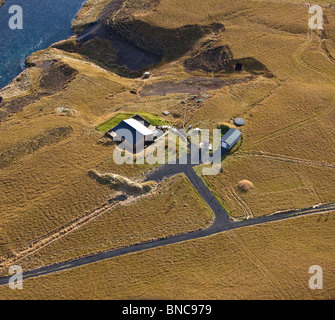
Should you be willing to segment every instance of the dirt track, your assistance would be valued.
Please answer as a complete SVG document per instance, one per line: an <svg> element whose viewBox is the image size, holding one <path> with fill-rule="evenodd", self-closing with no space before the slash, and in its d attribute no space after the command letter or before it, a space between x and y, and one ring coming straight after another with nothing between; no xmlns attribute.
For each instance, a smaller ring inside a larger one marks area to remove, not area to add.
<svg viewBox="0 0 335 320"><path fill-rule="evenodd" d="M332 101L328 108L313 116L305 120L294 123L270 133L255 141L250 144L250 148L263 142L268 140L304 127L314 123L325 118L334 110L335 106L335 95ZM312 42L312 35L310 30L306 41L303 46L296 51L293 56L297 64L298 64L312 71L328 78L333 84L335 87L335 81L332 75L322 70L307 63L302 60L302 55L304 52Z"/></svg>

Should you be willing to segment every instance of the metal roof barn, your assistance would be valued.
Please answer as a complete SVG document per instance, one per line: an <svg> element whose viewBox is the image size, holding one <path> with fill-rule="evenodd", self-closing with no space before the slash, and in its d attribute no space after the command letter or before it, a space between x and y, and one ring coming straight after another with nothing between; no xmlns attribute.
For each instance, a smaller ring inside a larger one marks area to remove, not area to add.
<svg viewBox="0 0 335 320"><path fill-rule="evenodd" d="M118 139L126 143L129 149L135 150L138 152L142 150L146 142L152 142L154 137L154 132L149 129L140 122L132 118L123 121L120 123L113 129L111 131L115 133ZM116 142L115 138L114 139Z"/></svg>
<svg viewBox="0 0 335 320"><path fill-rule="evenodd" d="M235 129L230 129L223 137L221 140L222 146L224 148L228 150L231 150L236 143L240 140L242 134L239 130Z"/></svg>

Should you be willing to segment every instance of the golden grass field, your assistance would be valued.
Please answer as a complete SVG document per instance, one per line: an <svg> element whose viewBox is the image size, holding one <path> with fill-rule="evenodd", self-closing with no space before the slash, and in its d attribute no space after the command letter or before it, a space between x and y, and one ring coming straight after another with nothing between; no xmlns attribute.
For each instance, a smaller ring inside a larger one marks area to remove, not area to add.
<svg viewBox="0 0 335 320"><path fill-rule="evenodd" d="M10 290L7 285L0 287L0 296L7 299L179 299L239 299L334 299L334 286L335 282L333 257L334 247L334 213L323 215L316 215L227 232L203 239L133 254L55 274L24 281L23 290ZM311 275L308 273L310 266L315 264L322 266L324 275L324 290L309 290L308 282Z"/></svg>
<svg viewBox="0 0 335 320"><path fill-rule="evenodd" d="M334 202L335 186L335 63L335 12L326 1L318 1L324 8L326 37L315 31L308 37L308 8L299 1L282 1L212 0L206 1L162 0L149 10L132 12L134 18L160 30L181 28L188 24L204 27L214 22L224 24L225 31L207 34L179 59L167 63L163 62L151 70L152 76L149 80L123 78L98 66L87 57L53 48L34 53L27 61L37 64L56 59L68 65L78 72L64 90L39 98L0 124L0 155L45 134L55 128L70 127L74 130L65 139L42 147L19 157L10 165L0 169L0 265L5 266L16 258L27 269L139 242L202 228L210 222L212 214L184 177L179 176L160 185L153 192L111 209L72 230L69 234L39 247L34 246L63 228L95 211L117 195L117 191L100 184L89 177L88 172L94 169L102 173L115 173L140 182L152 165L118 166L112 160L114 146L102 142L103 134L95 129L118 113L152 113L181 128L185 116L185 126L213 129L222 123L233 127L233 118L240 117L246 119L241 147L223 161L223 174L202 178L234 218L258 217L280 211ZM25 282L25 290L15 294L0 286L0 298L186 298L329 299L334 297L334 267L332 259L334 248L334 217L329 215L307 217L224 233L209 238L140 253ZM229 45L235 59L252 57L267 67L274 77L259 75L251 81L202 92L209 95L200 107L192 103L180 104L195 95L183 92L148 96L140 94L145 87L165 81L179 82L192 77L233 79L251 76L246 70L239 75L185 70L183 62L201 48L206 41L212 41L216 46ZM11 86L0 91L5 100L24 97L43 92L39 84L44 68L34 67L27 70ZM74 22L74 30L94 21L109 0L89 0ZM308 267L314 264L324 265L327 287L322 292L314 293L307 289ZM238 190L238 182L245 179L250 180L256 187L247 193ZM128 0L117 14L127 13L133 0ZM104 272L108 283L97 281ZM32 248L37 250L28 255L21 255ZM170 115L163 118L162 113L170 110ZM135 88L139 95L130 94ZM3 268L0 275L6 274L7 270ZM65 107L69 112L58 112Z"/></svg>
<svg viewBox="0 0 335 320"><path fill-rule="evenodd" d="M192 185L181 175L166 181L157 189L152 192L137 199L134 197L107 210L81 227L70 232L60 237L48 245L28 255L23 255L17 262L25 269L37 268L46 264L55 263L89 255L97 252L120 248L142 242L204 228L212 222L213 214L204 202L195 191Z"/></svg>

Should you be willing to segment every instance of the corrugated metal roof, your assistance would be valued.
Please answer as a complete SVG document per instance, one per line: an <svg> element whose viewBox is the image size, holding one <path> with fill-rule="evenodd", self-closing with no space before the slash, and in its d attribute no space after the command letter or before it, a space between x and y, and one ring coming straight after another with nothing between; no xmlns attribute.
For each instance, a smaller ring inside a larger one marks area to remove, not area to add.
<svg viewBox="0 0 335 320"><path fill-rule="evenodd" d="M134 119L129 119L121 122L113 129L112 128L111 132L115 132L118 136L123 136L126 140L130 140L127 142L130 142L135 145L144 138L147 141L148 137L153 136L153 132L147 128L141 123ZM128 132L130 132L131 136L128 135ZM127 130L126 132L124 131Z"/></svg>
<svg viewBox="0 0 335 320"><path fill-rule="evenodd" d="M223 142L227 143L229 145L233 144L236 140L240 138L242 134L239 130L235 129L230 129L223 137L221 140Z"/></svg>
<svg viewBox="0 0 335 320"><path fill-rule="evenodd" d="M131 118L131 119L124 120L124 122L133 128L140 133L145 136L152 135L153 133L153 132L143 125L143 124L136 120Z"/></svg>

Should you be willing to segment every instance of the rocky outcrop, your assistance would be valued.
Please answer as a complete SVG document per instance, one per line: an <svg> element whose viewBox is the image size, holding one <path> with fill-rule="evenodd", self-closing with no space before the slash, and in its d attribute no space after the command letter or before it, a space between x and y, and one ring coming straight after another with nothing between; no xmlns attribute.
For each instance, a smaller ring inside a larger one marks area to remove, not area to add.
<svg viewBox="0 0 335 320"><path fill-rule="evenodd" d="M168 62L180 58L193 48L196 42L208 34L221 31L225 28L222 24L214 23L208 26L191 25L187 25L180 28L172 29L167 29L149 24L131 17L130 17L108 22L107 27L111 32L115 32L122 36L137 47L161 57Z"/></svg>
<svg viewBox="0 0 335 320"><path fill-rule="evenodd" d="M94 38L98 38L110 41L112 46L118 51L117 45L121 42L124 47L124 41L129 45L127 56L131 56L132 46L134 50L133 57L135 61L139 51L148 56L148 61L154 61L150 64L158 64L162 59L167 62L180 58L190 51L199 40L208 34L224 30L224 26L219 23L213 23L207 26L191 25L186 25L182 27L173 29L155 26L136 18L136 14L148 10L157 4L158 2L154 0L140 0L132 2L126 6L122 6L123 0L111 0L100 12L96 20L92 22L86 19L86 25L75 23L73 28L77 35L77 39L80 44L80 46ZM66 47L72 51L75 49L72 43L66 43ZM142 69L143 66L137 69L130 66L130 69L135 70ZM123 63L129 66L131 64ZM84 17L84 13L80 14ZM88 17L91 14L87 13Z"/></svg>
<svg viewBox="0 0 335 320"><path fill-rule="evenodd" d="M226 68L233 58L233 55L228 45L207 49L198 53L194 56L186 60L185 60L184 64L185 68L189 71L198 70L202 70L206 72L218 72Z"/></svg>
<svg viewBox="0 0 335 320"><path fill-rule="evenodd" d="M228 45L219 45L214 41L205 41L192 55L192 56L184 61L184 66L187 71L192 71L199 70L208 73L217 73L222 72L231 73L237 71L246 71L251 74L256 75L262 75L268 77L273 77L273 75L267 67L256 59L249 57L238 59L234 59L233 53Z"/></svg>
<svg viewBox="0 0 335 320"><path fill-rule="evenodd" d="M40 68L38 89L21 96L16 96L9 98L4 97L0 107L0 123L5 120L11 115L20 111L25 107L37 101L43 97L49 96L57 93L65 89L71 81L75 78L78 73L79 72L66 64L55 60L39 62L32 62L30 59L27 65L31 68ZM25 72L21 73L10 85L2 89L0 93L5 93L9 90L15 91L15 87L20 87L22 82L31 81L27 74L31 70L29 69Z"/></svg>

